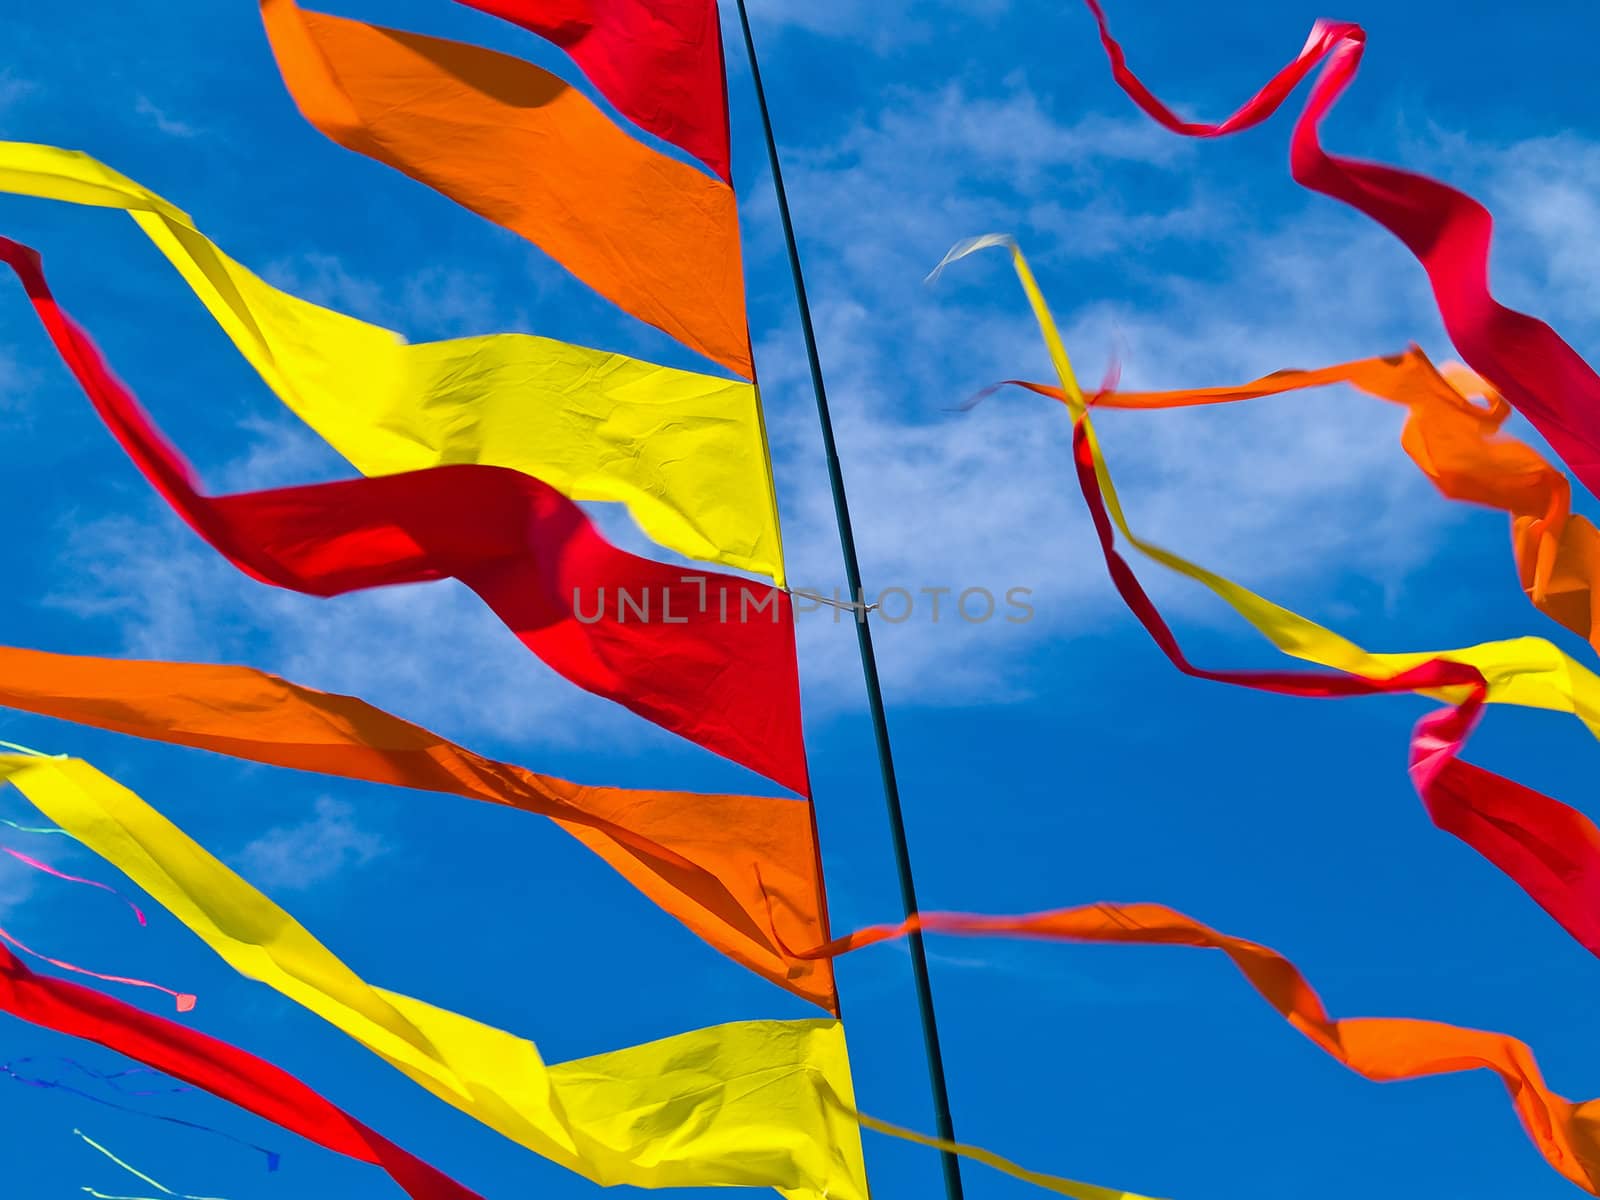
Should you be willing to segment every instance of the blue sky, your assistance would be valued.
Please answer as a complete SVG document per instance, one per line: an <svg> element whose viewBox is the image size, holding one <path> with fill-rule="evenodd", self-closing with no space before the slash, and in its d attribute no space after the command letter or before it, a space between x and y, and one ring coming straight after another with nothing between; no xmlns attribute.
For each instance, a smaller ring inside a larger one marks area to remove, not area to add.
<svg viewBox="0 0 1600 1200"><path fill-rule="evenodd" d="M954 240L995 230L1023 239L1088 377L1119 347L1130 386L1202 385L1421 345L1449 357L1419 269L1387 236L1287 179L1287 120L1218 144L1188 144L1154 129L1113 88L1085 13L1023 0L765 0L754 4L870 587L1032 587L1036 618L1026 625L914 620L878 632L924 906L1010 912L1106 899L1160 901L1291 955L1337 1014L1430 1017L1510 1032L1531 1042L1555 1088L1578 1099L1600 1090L1600 1052L1589 1015L1597 965L1489 866L1428 824L1403 771L1417 699L1319 703L1245 694L1176 677L1111 595L1070 482L1062 413L1012 395L958 417L944 411L990 381L1048 369L1003 257L967 261L930 288L920 280ZM1217 955L937 940L933 967L959 1132L1035 1167L1184 1200L1413 1195L1557 1197L1570 1191L1528 1145L1496 1081L1483 1073L1379 1087L1338 1067L1278 1020ZM480 805L281 772L3 713L0 736L88 759L137 790L289 908L369 980L531 1036L552 1062L736 1018L807 1015L804 1007L705 948L547 823ZM15 286L0 304L0 427L12 452L0 489L10 539L7 642L59 650L252 663L368 699L498 756L583 781L710 790L759 789L759 781L560 683L454 584L321 601L265 590L224 566L153 499L66 377ZM251 4L143 0L113 6L29 5L7 16L0 60L0 134L86 150L184 206L233 255L292 290L426 339L518 328L693 366L667 339L607 308L524 243L311 132L282 93ZM1112 4L1112 23L1157 91L1198 115L1221 116L1297 49L1315 16L1364 20L1373 40L1361 78L1326 130L1332 148L1434 172L1488 200L1500 218L1496 290L1594 352L1600 151L1588 56L1600 23L1592 5L1548 2L1514 18L1483 0L1324 11L1301 0L1215 6ZM1531 610L1516 587L1503 518L1436 500L1397 446L1399 413L1335 391L1224 412L1107 416L1101 429L1137 528L1379 649L1434 648L1533 631L1591 653ZM335 477L348 469L289 418L124 216L0 196L0 231L41 248L57 292L217 491ZM163 914L141 934L108 898L1 867L5 926L61 957L198 991L197 1025L275 1061L487 1196L584 1197L595 1189L475 1126L274 993L236 977ZM230 1145L26 1089L0 1087L0 1143L18 1196L128 1188L69 1132L78 1125L174 1189L229 1198L398 1195L382 1175L306 1146L203 1096L168 1108L285 1152L279 1177ZM733 43L735 166L744 212L751 304L795 584L830 589L841 581L822 460L748 83ZM897 915L897 897L850 629L816 613L801 628L808 727L834 920L840 929ZM931 1128L905 951L886 946L839 968L861 1106L880 1117ZM1496 709L1472 744L1473 759L1586 808L1594 745L1571 720ZM537 40L442 0L339 0L336 12L505 48L576 74ZM1196 660L1223 667L1272 661L1229 612L1140 565ZM931 1195L939 1180L933 1155L867 1135L877 1196ZM108 1068L115 1058L0 1021L0 1059L69 1052ZM1022 1186L968 1166L970 1196L1021 1196ZM106 879L94 860L16 838L9 843ZM600 512L608 531L642 549L625 518ZM634 963L676 986L641 988Z"/></svg>

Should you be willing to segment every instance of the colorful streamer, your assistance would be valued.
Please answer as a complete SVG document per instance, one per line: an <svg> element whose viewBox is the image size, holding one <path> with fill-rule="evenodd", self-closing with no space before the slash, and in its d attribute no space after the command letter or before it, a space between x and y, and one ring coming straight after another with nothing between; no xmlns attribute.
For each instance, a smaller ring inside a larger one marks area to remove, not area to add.
<svg viewBox="0 0 1600 1200"><path fill-rule="evenodd" d="M899 924L870 926L803 953L830 958L918 931L968 936L996 936L1103 944L1172 945L1218 950L1225 954L1256 991L1299 1031L1332 1058L1372 1081L1387 1082L1486 1068L1499 1076L1527 1133L1552 1167L1577 1186L1600 1196L1600 1099L1574 1103L1550 1091L1528 1045L1512 1037L1430 1021L1396 1018L1333 1019L1309 983L1290 961L1268 947L1222 933L1160 904L1100 904L1018 916L925 912Z"/></svg>
<svg viewBox="0 0 1600 1200"><path fill-rule="evenodd" d="M123 1170L164 1195L179 1200L218 1200L218 1198L179 1193L164 1186L149 1176L138 1170L78 1129L72 1132L86 1144ZM146 1197L132 1197L106 1194L85 1185L81 1190L97 1200L151 1200Z"/></svg>
<svg viewBox="0 0 1600 1200"><path fill-rule="evenodd" d="M197 997L192 994L179 992L150 981L97 972L49 956L32 949L4 929L0 927L0 941L22 953L63 971L103 982L156 991L173 998L177 1012L184 1013L193 1011L197 1003Z"/></svg>
<svg viewBox="0 0 1600 1200"><path fill-rule="evenodd" d="M35 835L64 835L64 831L52 828L24 826L6 819L0 819L0 824L18 832Z"/></svg>
<svg viewBox="0 0 1600 1200"><path fill-rule="evenodd" d="M146 916L137 904L123 896L113 888L100 882L65 873L33 857L8 847L0 846L0 851L34 870L66 882L90 887L107 893L121 901L132 911L141 928L147 925Z"/></svg>
<svg viewBox="0 0 1600 1200"><path fill-rule="evenodd" d="M210 1126L115 1102L64 1082L19 1074L14 1068L37 1060L24 1057L11 1064L0 1065L0 1073L20 1084L37 1089L59 1091L119 1112L207 1134L255 1151L265 1156L267 1172L277 1172L282 1156L277 1152L244 1140ZM56 1060L105 1084L113 1091L128 1096L139 1097L190 1092L195 1089L184 1087L145 1091L129 1091L120 1087L115 1080L136 1072L128 1071L107 1074L96 1071L73 1059L61 1058Z"/></svg>
<svg viewBox="0 0 1600 1200"><path fill-rule="evenodd" d="M1127 564L1115 550L1111 522L1101 495L1115 503L1108 475L1096 476L1104 467L1085 414L1080 414L1074 424L1074 453L1081 489L1090 509L1117 590L1173 664L1186 675L1263 690L1324 697L1471 685L1471 695L1457 707L1429 714L1418 723L1411 742L1409 764L1412 781L1434 823L1464 841L1497 866L1590 952L1600 957L1600 830L1583 814L1555 800L1458 758L1481 713L1487 686L1477 669L1437 659L1386 680L1355 676L1205 670L1191 665Z"/></svg>
<svg viewBox="0 0 1600 1200"><path fill-rule="evenodd" d="M381 586L454 577L474 590L527 647L567 680L800 793L808 792L791 603L787 594L762 584L715 574L699 575L619 551L601 537L581 509L553 489L526 475L504 469L472 465L218 497L202 496L190 470L107 367L85 334L54 302L33 250L0 238L0 255L24 281L31 301L59 353L135 465L191 527L240 570L261 581L309 595L330 596Z"/></svg>
<svg viewBox="0 0 1600 1200"><path fill-rule="evenodd" d="M1128 67L1123 49L1112 37L1100 0L1088 0L1117 83L1145 113L1172 132L1191 137L1221 137L1267 120L1318 63L1326 62L1291 138L1291 172L1297 183L1356 208L1397 236L1425 267L1444 326L1459 354L1527 418L1590 491L1600 495L1600 375L1545 322L1500 305L1490 293L1488 276L1493 220L1486 207L1457 190L1428 177L1380 165L1328 155L1319 142L1319 125L1355 76L1365 51L1366 33L1358 24L1318 21L1300 54L1229 118L1217 125L1184 121L1154 96Z"/></svg>
<svg viewBox="0 0 1600 1200"><path fill-rule="evenodd" d="M837 999L830 965L793 958L768 933L775 919L788 944L803 945L824 940L817 856L806 803L788 799L583 786L484 757L355 698L321 692L251 668L219 665L129 661L0 647L0 706L166 743L197 748L253 762L490 802L549 817L710 945L764 977L836 1014Z"/></svg>
<svg viewBox="0 0 1600 1200"><path fill-rule="evenodd" d="M488 1025L367 984L289 916L132 793L80 760L0 757L0 774L85 846L119 868L241 974L266 984L320 1016L441 1099L519 1144L598 1183L647 1187L769 1185L794 1195L866 1200L864 1176L842 1028L836 1021L749 1022L701 1031L560 1067L546 1067L533 1043Z"/></svg>
<svg viewBox="0 0 1600 1200"><path fill-rule="evenodd" d="M519 25L561 46L607 99L633 123L690 153L731 185L728 109L721 35L715 0L459 0L463 4Z"/></svg>
<svg viewBox="0 0 1600 1200"><path fill-rule="evenodd" d="M291 0L260 0L263 19L284 82L304 118L333 142L395 168L478 214L523 236L616 305L747 379L753 378L735 196L730 185L644 145L617 125L581 93L531 63L480 48L302 10Z"/></svg>
<svg viewBox="0 0 1600 1200"><path fill-rule="evenodd" d="M174 999L178 1012L192 1011L196 1004L196 997L186 993L181 993L152 982L96 972L37 952L20 941L4 928L0 928L0 940L23 953L64 971L107 982L158 991ZM107 885L94 881L65 873L28 855L6 847L0 847L1 851L32 869L65 882L87 886L106 892L120 900L130 908L142 928L148 924L145 915L138 906Z"/></svg>
<svg viewBox="0 0 1600 1200"><path fill-rule="evenodd" d="M1109 509L1123 536L1145 556L1211 590L1285 654L1357 675L1388 676L1407 671L1435 658L1462 663L1480 670L1489 685L1488 701L1569 713L1578 717L1596 738L1600 738L1600 677L1544 638L1522 637L1448 650L1401 653L1371 653L1335 633L1252 592L1137 536L1128 528L1118 505L1112 502ZM1053 319L1038 286L1013 240L992 234L957 247L946 259L947 263L980 249L1003 246L1010 254L1058 371L1073 397L1082 397ZM1441 692L1438 698L1459 699L1459 695Z"/></svg>
<svg viewBox="0 0 1600 1200"><path fill-rule="evenodd" d="M1577 810L1459 759L1459 752L1480 714L1489 689L1483 672L1462 652L1436 656L1371 656L1319 627L1194 564L1137 537L1128 526L1056 324L1019 248L1008 238L989 236L956 248L946 261L986 247L1006 247L1039 324L1074 420L1074 455L1081 489L1092 514L1109 571L1120 594L1170 660L1184 674L1270 691L1307 696L1332 697L1412 690L1435 694L1457 692L1456 708L1424 717L1413 733L1410 760L1411 778L1435 824L1466 842L1501 869L1583 946L1600 956L1600 829ZM1112 526L1147 556L1213 590L1286 652L1337 668L1341 675L1208 671L1191 666L1130 569L1114 548ZM1347 664L1349 658L1395 664L1392 671L1362 672Z"/></svg>
<svg viewBox="0 0 1600 1200"><path fill-rule="evenodd" d="M1314 370L1284 370L1244 385L1150 393L1102 391L1088 398L1090 407L1147 410L1229 403L1341 383L1407 408L1408 416L1400 439L1407 454L1445 497L1498 508L1512 516L1513 554L1524 590L1539 610L1600 649L1600 614L1593 599L1600 572L1600 534L1588 519L1571 511L1571 487L1566 477L1526 443L1499 432L1511 409L1502 397L1472 372L1453 366L1437 369L1415 345L1401 355L1357 361ZM1065 401L1066 393L1058 386L1010 380L1035 392Z"/></svg>
<svg viewBox="0 0 1600 1200"><path fill-rule="evenodd" d="M35 975L0 946L0 1010L37 1026L95 1043L185 1081L331 1151L383 1168L414 1200L482 1200L475 1194L364 1126L292 1076L239 1049L86 988Z"/></svg>
<svg viewBox="0 0 1600 1200"><path fill-rule="evenodd" d="M145 1067L136 1067L113 1072L100 1071L72 1058L61 1056L25 1056L0 1065L0 1072L15 1081L32 1087L48 1089L72 1090L59 1082L20 1074L15 1068L46 1062L55 1063L105 1085L108 1089L121 1095L138 1098L192 1093L195 1089L186 1085L152 1089L131 1089L124 1087L120 1081L133 1076L144 1076L161 1074Z"/></svg>
<svg viewBox="0 0 1600 1200"><path fill-rule="evenodd" d="M385 475L462 462L507 467L538 478L574 500L623 502L651 539L688 557L747 570L784 582L779 522L759 398L752 384L663 367L624 356L528 335L502 334L411 345L394 332L301 300L267 284L203 237L186 214L153 192L82 153L41 145L0 141L0 191L125 211L175 267L270 389L364 475Z"/></svg>

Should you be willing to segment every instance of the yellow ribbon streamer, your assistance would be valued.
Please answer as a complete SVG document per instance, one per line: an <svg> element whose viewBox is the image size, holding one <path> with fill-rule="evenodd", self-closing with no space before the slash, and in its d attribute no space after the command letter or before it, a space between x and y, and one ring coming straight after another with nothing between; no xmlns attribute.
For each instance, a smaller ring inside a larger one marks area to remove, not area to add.
<svg viewBox="0 0 1600 1200"><path fill-rule="evenodd" d="M1007 1175L1043 1189L1078 1200L1149 1200L1138 1194L1079 1182L1025 1168L999 1155L980 1147L921 1134L877 1119L858 1112L856 1118L861 1126L880 1134L971 1159Z"/></svg>
<svg viewBox="0 0 1600 1200"><path fill-rule="evenodd" d="M1460 649L1398 653L1372 653L1345 638L1139 536L1130 529L1091 422L1086 423L1096 474L1108 510L1122 536L1144 555L1210 589L1285 654L1323 666L1371 677L1390 677L1435 658L1476 666L1488 682L1488 701L1573 714L1600 740L1600 677L1545 639L1531 636L1488 642ZM989 235L955 246L937 270L978 250L997 246L1007 249L1045 341L1074 417L1083 413L1087 405L1048 305L1016 241L1006 235ZM1437 698L1458 701L1461 696L1429 692Z"/></svg>
<svg viewBox="0 0 1600 1200"><path fill-rule="evenodd" d="M718 1026L559 1065L547 1066L532 1041L366 983L292 918L127 789L81 760L0 755L0 779L7 779L54 822L122 871L240 973L266 984L340 1029L442 1100L536 1153L605 1186L772 1186L789 1196L868 1200L844 1031L835 1020L751 1021Z"/></svg>
<svg viewBox="0 0 1600 1200"><path fill-rule="evenodd" d="M411 345L394 332L318 306L271 287L201 235L188 215L154 193L83 153L28 143L0 142L0 191L126 211L185 280L265 383L292 411L365 475L383 475L460 462L498 465L533 475L575 500L623 502L651 539L690 558L743 569L784 582L781 539L767 443L757 391L751 384L666 367L531 335L500 334Z"/></svg>

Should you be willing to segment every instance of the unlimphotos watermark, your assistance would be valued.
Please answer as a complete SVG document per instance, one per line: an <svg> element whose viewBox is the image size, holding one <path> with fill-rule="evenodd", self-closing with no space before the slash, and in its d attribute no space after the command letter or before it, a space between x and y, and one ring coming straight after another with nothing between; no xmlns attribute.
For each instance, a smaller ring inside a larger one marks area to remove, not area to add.
<svg viewBox="0 0 1600 1200"><path fill-rule="evenodd" d="M827 610L836 625L849 613L860 622L875 614L887 624L902 624L920 617L932 623L951 622L980 625L997 619L1016 625L1033 620L1032 588L1012 586L1000 595L985 587L924 586L883 588L871 599L864 589L852 599L837 586L828 593L797 587L778 589L755 583L710 580L706 575L684 575L674 584L634 587L573 588L572 606L578 621L587 625L599 622L681 624L709 617L721 623L777 622L790 606L796 616ZM791 605L779 601L787 593Z"/></svg>

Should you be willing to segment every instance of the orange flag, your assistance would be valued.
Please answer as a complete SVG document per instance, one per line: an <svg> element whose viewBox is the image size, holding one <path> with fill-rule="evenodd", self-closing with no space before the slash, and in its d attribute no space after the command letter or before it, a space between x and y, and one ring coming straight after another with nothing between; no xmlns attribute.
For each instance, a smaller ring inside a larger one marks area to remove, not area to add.
<svg viewBox="0 0 1600 1200"><path fill-rule="evenodd" d="M262 19L285 83L305 119L334 142L394 167L484 217L526 238L616 305L746 378L753 377L735 197L729 184L645 146L559 78L520 59L475 47L303 10L291 0L261 0Z"/></svg>
<svg viewBox="0 0 1600 1200"><path fill-rule="evenodd" d="M782 947L823 940L818 860L807 801L584 786L481 756L356 698L322 692L246 667L109 659L0 647L0 706L177 745L201 748L248 761L488 801L549 817L713 947L784 988L836 1014L837 1006L831 964L800 959Z"/></svg>

